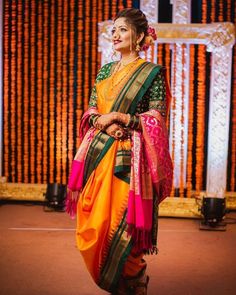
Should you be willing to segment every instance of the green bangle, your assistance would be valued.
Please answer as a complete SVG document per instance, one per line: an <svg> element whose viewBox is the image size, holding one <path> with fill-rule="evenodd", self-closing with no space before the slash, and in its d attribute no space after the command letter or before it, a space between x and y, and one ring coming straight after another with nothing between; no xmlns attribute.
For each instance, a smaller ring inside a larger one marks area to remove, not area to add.
<svg viewBox="0 0 236 295"><path fill-rule="evenodd" d="M135 120L135 116L131 116L130 122L128 128L129 126L132 130L134 128Z"/></svg>
<svg viewBox="0 0 236 295"><path fill-rule="evenodd" d="M140 117L139 116L135 116L134 122L133 129L138 129L140 124Z"/></svg>
<svg viewBox="0 0 236 295"><path fill-rule="evenodd" d="M90 126L92 126L96 128L96 126L95 126L97 121L100 116L101 115L95 114L94 114L90 116L89 121Z"/></svg>

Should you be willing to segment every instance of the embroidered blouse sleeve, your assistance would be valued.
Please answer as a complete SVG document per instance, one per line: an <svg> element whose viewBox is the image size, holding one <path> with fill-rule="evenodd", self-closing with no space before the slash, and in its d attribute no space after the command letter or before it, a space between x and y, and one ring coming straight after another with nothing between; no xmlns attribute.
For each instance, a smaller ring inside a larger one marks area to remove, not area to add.
<svg viewBox="0 0 236 295"><path fill-rule="evenodd" d="M89 103L89 107L97 107L97 91L96 87L97 83L101 81L109 76L112 64L113 63L109 63L109 64L104 65L99 71L97 76L93 87L91 93ZM90 126L94 126L95 123L97 119L98 115L91 115L89 119L89 122Z"/></svg>
<svg viewBox="0 0 236 295"><path fill-rule="evenodd" d="M149 111L147 110L155 109L159 111L163 117L166 117L166 90L164 72L163 74L164 69L162 69L156 76L151 85L143 97L137 108L136 119L135 129L139 129L140 128L139 117L137 114L143 113Z"/></svg>
<svg viewBox="0 0 236 295"><path fill-rule="evenodd" d="M162 69L157 75L154 80L148 92L149 100L149 105L148 109L151 110L151 109L155 109L159 111L163 117L166 117L166 90L165 79L164 74Z"/></svg>
<svg viewBox="0 0 236 295"><path fill-rule="evenodd" d="M89 103L89 107L97 107L97 91L96 87L97 83L108 77L109 75L112 63L110 63L105 65L104 65L99 71L96 78L94 85L91 92Z"/></svg>

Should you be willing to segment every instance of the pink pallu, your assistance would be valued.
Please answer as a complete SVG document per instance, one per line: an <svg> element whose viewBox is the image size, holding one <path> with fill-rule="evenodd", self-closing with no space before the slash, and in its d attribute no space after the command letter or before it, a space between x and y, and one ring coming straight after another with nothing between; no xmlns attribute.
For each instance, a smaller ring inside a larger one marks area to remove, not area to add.
<svg viewBox="0 0 236 295"><path fill-rule="evenodd" d="M83 116L81 121L79 133L79 138L81 142L80 146L72 162L71 170L69 179L68 184L68 190L65 203L65 210L73 219L76 215L77 208L77 204L79 197L79 193L83 187L84 168L86 156L91 142L94 137L96 129L92 127L90 127L89 122L89 117L93 114L98 114L97 109L91 106Z"/></svg>
<svg viewBox="0 0 236 295"><path fill-rule="evenodd" d="M132 152L131 167L130 186L127 217L128 233L131 234L135 242L135 245L138 251L152 249L152 229L153 207L153 192L157 195L158 204L170 194L172 186L172 172L173 170L172 163L169 152L168 135L166 125L160 113L155 110L151 110L140 115L142 131L133 131L132 140Z"/></svg>

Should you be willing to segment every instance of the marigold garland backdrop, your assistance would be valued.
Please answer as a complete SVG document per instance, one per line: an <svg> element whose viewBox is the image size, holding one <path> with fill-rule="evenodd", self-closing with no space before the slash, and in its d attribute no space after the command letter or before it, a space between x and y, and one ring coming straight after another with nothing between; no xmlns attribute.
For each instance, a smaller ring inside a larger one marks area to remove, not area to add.
<svg viewBox="0 0 236 295"><path fill-rule="evenodd" d="M77 133L81 115L87 106L91 88L100 65L100 58L97 50L98 44L98 34L97 23L104 20L113 18L120 9L134 6L136 1L116 1L106 0L102 1L94 0L85 1L47 0L39 1L20 0L4 1L3 15L4 69L4 112L3 124L4 128L3 143L3 175L7 177L7 182L42 183L56 182L66 184L71 162L77 146Z"/></svg>
<svg viewBox="0 0 236 295"><path fill-rule="evenodd" d="M14 0L4 2L3 46L4 52L4 69L3 172L8 182L45 183L53 182L66 183L71 162L77 146L77 133L81 115L87 107L90 93L96 74L100 66L100 55L98 51L98 22L113 18L118 10L126 7L139 6L139 1L114 1L108 0L100 1L96 0L84 1L46 0L42 1ZM205 45L190 45L190 66L188 134L188 150L186 184L189 198L192 189L197 191L204 190L206 186L207 142L209 95L210 55L206 50ZM209 1L203 0L197 2L192 0L192 23L206 23L228 21L235 23L236 15L236 5L234 0L225 0ZM236 68L236 50L234 46L231 99L229 147L227 177L227 191L236 191ZM158 52L157 61L167 67L170 78L171 68L171 55L170 44L158 44ZM166 17L164 21L171 22L171 14L168 14L168 4L161 6L164 1L159 1L159 14L166 9ZM180 181L180 195L183 196L184 184ZM164 20L159 18L160 22Z"/></svg>

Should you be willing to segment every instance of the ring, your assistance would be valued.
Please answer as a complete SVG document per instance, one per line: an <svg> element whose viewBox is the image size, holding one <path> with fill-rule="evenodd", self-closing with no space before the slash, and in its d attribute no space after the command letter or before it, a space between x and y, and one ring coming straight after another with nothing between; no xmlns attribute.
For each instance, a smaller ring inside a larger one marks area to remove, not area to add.
<svg viewBox="0 0 236 295"><path fill-rule="evenodd" d="M117 130L115 133L115 136L119 138L121 138L123 136L123 132L121 130Z"/></svg>

